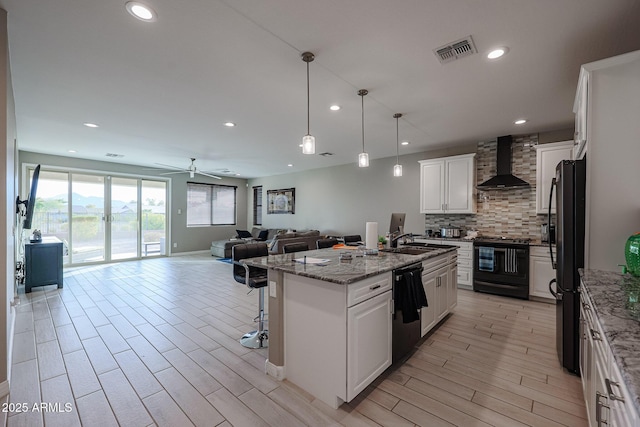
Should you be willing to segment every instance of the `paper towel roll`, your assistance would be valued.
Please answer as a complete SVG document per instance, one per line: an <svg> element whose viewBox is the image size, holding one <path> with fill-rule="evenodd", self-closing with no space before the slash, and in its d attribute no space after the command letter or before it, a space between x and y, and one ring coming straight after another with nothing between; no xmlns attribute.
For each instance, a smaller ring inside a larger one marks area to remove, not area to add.
<svg viewBox="0 0 640 427"><path fill-rule="evenodd" d="M378 222L366 222L366 234L365 243L367 249L376 249L378 242Z"/></svg>

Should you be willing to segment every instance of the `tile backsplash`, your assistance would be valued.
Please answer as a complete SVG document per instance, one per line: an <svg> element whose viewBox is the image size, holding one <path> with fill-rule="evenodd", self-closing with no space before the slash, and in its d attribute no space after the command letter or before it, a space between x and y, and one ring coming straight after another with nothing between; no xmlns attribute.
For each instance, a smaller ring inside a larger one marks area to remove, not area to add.
<svg viewBox="0 0 640 427"><path fill-rule="evenodd" d="M538 134L514 136L512 146L512 174L530 183L530 187L515 189L483 191L477 191L477 211L475 215L461 214L425 215L425 229L431 229L437 232L442 226L453 225L461 228L464 237L466 230L478 230L481 235L512 237L528 237L532 239L541 239L540 229L542 224L548 222L548 215L536 215L536 146L538 142ZM497 142L495 140L486 142L478 142L476 159L477 165L477 183L482 183L496 174L496 156Z"/></svg>

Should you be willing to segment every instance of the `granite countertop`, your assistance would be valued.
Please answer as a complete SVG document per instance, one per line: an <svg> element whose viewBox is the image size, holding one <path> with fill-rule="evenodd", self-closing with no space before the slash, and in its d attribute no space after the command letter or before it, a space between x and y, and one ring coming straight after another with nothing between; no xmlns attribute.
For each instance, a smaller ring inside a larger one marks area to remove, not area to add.
<svg viewBox="0 0 640 427"><path fill-rule="evenodd" d="M252 258L245 260L248 265L258 267L269 268L279 271L344 285L352 283L421 261L442 255L449 252L454 252L458 249L452 246L451 248L436 249L419 255L410 255L386 252L380 252L376 255L356 256L359 251L352 249L332 249L332 248L285 254L271 255L266 257ZM292 260L304 257L304 256L329 260L322 264L303 264ZM352 260L347 261L339 259L340 253L347 252L352 253Z"/></svg>
<svg viewBox="0 0 640 427"><path fill-rule="evenodd" d="M595 313L620 371L627 387L632 396L636 411L640 412L640 278L625 274L604 271L579 269L584 286L581 291L586 291L593 303Z"/></svg>

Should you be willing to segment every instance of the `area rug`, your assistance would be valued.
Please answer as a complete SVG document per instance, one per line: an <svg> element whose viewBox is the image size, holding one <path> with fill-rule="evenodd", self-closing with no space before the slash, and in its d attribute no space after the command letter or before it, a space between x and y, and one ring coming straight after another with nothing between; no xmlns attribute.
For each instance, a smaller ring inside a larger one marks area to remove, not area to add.
<svg viewBox="0 0 640 427"><path fill-rule="evenodd" d="M223 263L232 264L233 262L234 261L230 258L217 258L216 261L223 262Z"/></svg>

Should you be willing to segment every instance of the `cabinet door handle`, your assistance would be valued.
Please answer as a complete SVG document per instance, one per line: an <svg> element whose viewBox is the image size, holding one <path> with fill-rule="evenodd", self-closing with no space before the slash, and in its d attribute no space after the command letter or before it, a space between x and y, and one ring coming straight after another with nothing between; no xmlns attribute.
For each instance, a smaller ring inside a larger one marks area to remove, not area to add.
<svg viewBox="0 0 640 427"><path fill-rule="evenodd" d="M369 287L370 290L374 290L379 288L382 286L378 284L379 285L374 285Z"/></svg>
<svg viewBox="0 0 640 427"><path fill-rule="evenodd" d="M603 407L609 410L609 406L605 404L600 401L600 398L606 398L606 396L605 396L599 392L596 392L596 406L595 410L596 414L596 418L597 426L600 427L604 424L604 425L608 425L608 424L607 420L603 420L602 417L602 409Z"/></svg>
<svg viewBox="0 0 640 427"><path fill-rule="evenodd" d="M590 329L591 335L593 340L600 341L602 340L599 332L594 330L595 329Z"/></svg>
<svg viewBox="0 0 640 427"><path fill-rule="evenodd" d="M615 395L612 390L612 385L619 386L619 383L611 381L609 380L611 379L606 378L605 381L607 392L609 399L614 400L620 401L624 403L625 399L622 397Z"/></svg>

